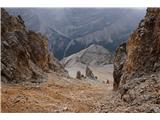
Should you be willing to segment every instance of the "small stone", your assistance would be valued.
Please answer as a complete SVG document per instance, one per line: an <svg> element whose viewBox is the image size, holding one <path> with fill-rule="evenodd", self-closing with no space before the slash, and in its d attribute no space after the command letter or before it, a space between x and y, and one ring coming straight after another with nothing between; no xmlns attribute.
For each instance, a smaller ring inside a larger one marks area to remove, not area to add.
<svg viewBox="0 0 160 120"><path fill-rule="evenodd" d="M143 97L145 101L147 101L152 97L149 95L144 95Z"/></svg>
<svg viewBox="0 0 160 120"><path fill-rule="evenodd" d="M127 102L131 102L131 99L129 95L127 94L125 95L124 95L122 99L123 99L123 101Z"/></svg>
<svg viewBox="0 0 160 120"><path fill-rule="evenodd" d="M160 113L160 108L159 107L155 107L151 109L150 112Z"/></svg>

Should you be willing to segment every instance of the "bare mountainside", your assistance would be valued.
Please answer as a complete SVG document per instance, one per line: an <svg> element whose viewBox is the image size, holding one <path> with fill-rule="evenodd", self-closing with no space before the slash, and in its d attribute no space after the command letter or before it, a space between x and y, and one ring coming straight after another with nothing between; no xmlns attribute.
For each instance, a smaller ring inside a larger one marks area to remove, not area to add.
<svg viewBox="0 0 160 120"><path fill-rule="evenodd" d="M112 62L113 57L111 53L108 50L101 46L99 45L93 44L91 45L87 48L77 53L63 59L62 61L64 64L64 66L71 66L75 64L77 63L75 62L80 62L81 64L90 65L96 66L100 65L102 66L107 64L111 64Z"/></svg>
<svg viewBox="0 0 160 120"><path fill-rule="evenodd" d="M118 90L119 96L117 95L118 96L114 99L118 100L114 102L118 102L121 97L121 99L128 107L128 110L131 111L155 112L160 112L160 57L160 8L148 8L146 14L144 18L140 23L138 27L130 37L127 43L122 45L117 49L114 61L114 90Z"/></svg>
<svg viewBox="0 0 160 120"><path fill-rule="evenodd" d="M1 97L1 111L4 112L95 112L100 103L101 95L106 95L106 89L111 89L111 87L106 87L106 85L99 82L89 82L85 80L81 80L70 78L60 63L52 56L52 58L48 50L48 45L47 38L38 33L32 31L28 31L25 26L24 22L20 16L16 17L10 15L4 10L6 9L1 9L2 17L1 23L2 25L2 54L1 67L2 65L1 74L2 82L1 88L2 92ZM92 103L96 100L95 104ZM107 86L113 86L111 84ZM97 91L97 93L94 92Z"/></svg>
<svg viewBox="0 0 160 120"><path fill-rule="evenodd" d="M65 57L77 52L87 47L91 44L97 43L108 49L109 51L113 52L115 49L121 42L126 41L133 30L137 27L138 23L143 17L145 13L145 7L144 9L114 8L47 8L12 8L8 9L7 7L7 11L13 15L21 15L25 22L26 27L29 29L40 32L44 34L48 37L49 41L49 47L50 51L54 54L56 58L61 59L65 56Z"/></svg>
<svg viewBox="0 0 160 120"><path fill-rule="evenodd" d="M84 49L79 52L72 55L63 59L61 62L64 66L67 71L68 71L69 75L75 78L76 76L77 71L80 71L84 76L86 73L86 67L89 66L94 75L98 77L98 81L99 80L103 81L102 80L106 81L107 79L107 77L111 78L111 80L113 80L111 76L112 76L112 73L113 69L112 65L108 65L112 63L113 55L108 50L101 46L99 45L93 44L88 47L89 48ZM106 74L108 73L108 76L107 75L105 76L101 74L103 74L107 73ZM101 77L102 76L104 77ZM99 79L100 78L102 79Z"/></svg>
<svg viewBox="0 0 160 120"><path fill-rule="evenodd" d="M117 48L113 62L114 66L114 73L113 71L114 82L110 81L112 76L112 67L107 65L102 64L103 67L98 68L97 65L91 66L87 66L86 71L86 76L93 76L93 72L98 75L98 79L95 75L93 80L89 80L83 76L76 78L72 78L68 76L62 65L54 57L50 57L47 44L47 39L36 33L28 31L25 27L22 19L20 16L16 17L10 15L2 8L2 18L1 22L2 28L1 35L2 33L2 57L1 64L2 68L1 73L2 80L1 91L2 89L1 98L1 111L4 112L160 112L160 45L160 8L148 8L145 17L140 23L137 29L131 35L127 43L122 44L119 48ZM42 80L37 71L41 71L40 76L45 76ZM110 80L104 82L99 79ZM85 59L86 62L89 58ZM87 62L88 64L93 62Z"/></svg>
<svg viewBox="0 0 160 120"><path fill-rule="evenodd" d="M2 68L1 71L1 77L3 82L23 82L29 81L32 79L36 82L40 82L40 78L43 78L45 72L47 72L51 69L57 72L61 73L65 73L64 69L63 68L59 62L49 53L48 48L48 41L46 37L41 35L42 34L31 31L28 31L25 26L24 22L20 16L18 17L11 16L3 9L1 9L2 17L1 21L2 29L1 33L2 37L1 44L2 53L1 58L2 56L1 63Z"/></svg>

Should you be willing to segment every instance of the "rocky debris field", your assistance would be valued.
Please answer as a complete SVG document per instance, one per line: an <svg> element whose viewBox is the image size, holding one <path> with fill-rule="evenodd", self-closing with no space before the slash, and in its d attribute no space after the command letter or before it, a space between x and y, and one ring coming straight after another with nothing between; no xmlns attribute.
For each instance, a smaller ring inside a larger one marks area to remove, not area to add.
<svg viewBox="0 0 160 120"><path fill-rule="evenodd" d="M112 90L112 83L108 84L98 83L89 82L85 80L74 79L72 78L63 77L54 72L50 72L52 73L48 73L48 78L47 82L43 83L30 83L30 82L18 84L2 84L2 112L100 112L101 106L106 100L107 99L109 99L109 94L111 94Z"/></svg>
<svg viewBox="0 0 160 120"><path fill-rule="evenodd" d="M48 76L47 82L41 83L32 83L28 82L19 84L2 84L2 93L1 100L2 104L1 111L4 112L101 112L105 113L112 112L160 112L160 106L159 108L160 100L160 77L158 72L156 75L150 75L139 78L133 79L131 83L125 85L125 92L123 89L118 92L113 91L113 83L111 80L108 84L91 80L81 79L81 80L73 78L62 76L54 72L49 71Z"/></svg>

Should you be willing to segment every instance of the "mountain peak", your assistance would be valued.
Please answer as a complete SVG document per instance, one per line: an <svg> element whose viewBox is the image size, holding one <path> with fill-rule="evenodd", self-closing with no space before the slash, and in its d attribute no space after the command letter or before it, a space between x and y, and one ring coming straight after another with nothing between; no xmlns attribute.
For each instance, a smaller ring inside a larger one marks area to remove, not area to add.
<svg viewBox="0 0 160 120"><path fill-rule="evenodd" d="M101 46L97 44L93 44L91 45L87 48L82 50L81 51L70 56L65 58L62 60L65 65L67 65L68 63L69 66L78 61L78 62L83 64L86 65L101 65L108 64L112 63L112 56L110 52L108 50Z"/></svg>

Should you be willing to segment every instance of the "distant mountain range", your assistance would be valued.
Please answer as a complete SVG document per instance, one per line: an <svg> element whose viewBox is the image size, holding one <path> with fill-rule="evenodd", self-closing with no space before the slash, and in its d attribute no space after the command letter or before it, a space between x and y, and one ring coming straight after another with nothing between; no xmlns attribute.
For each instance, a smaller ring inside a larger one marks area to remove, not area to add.
<svg viewBox="0 0 160 120"><path fill-rule="evenodd" d="M87 68L87 66L93 70L94 70L98 67L101 67L102 68L109 64L113 63L113 57L112 55L108 50L101 46L99 45L93 44L89 46L89 47L82 50L76 53L64 58L64 59L61 60L61 62L66 70L67 70L70 76L75 77L76 77L77 70L78 71L79 71L85 75L86 74L85 72Z"/></svg>
<svg viewBox="0 0 160 120"><path fill-rule="evenodd" d="M49 42L49 47L50 51L54 53L55 57L61 59L74 53L78 52L92 44L97 44L101 45L106 48L112 53L118 45L123 42L127 40L129 36L137 26L139 22L143 17L145 13L145 9L136 9L122 8L124 9L118 8L24 8L11 8L6 10L13 15L21 15L25 22L25 25L30 29L34 31L38 31L48 36Z"/></svg>
<svg viewBox="0 0 160 120"><path fill-rule="evenodd" d="M102 66L107 64L111 64L113 59L112 55L111 54L108 50L101 46L99 45L94 44L90 45L88 48L81 50L81 51L70 56L66 57L62 60L62 64L63 63L65 67L73 67L73 66L78 64L82 64L86 66L88 65L95 66L99 66L103 65Z"/></svg>

